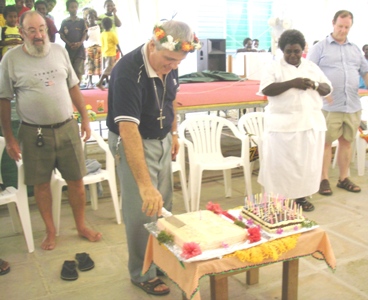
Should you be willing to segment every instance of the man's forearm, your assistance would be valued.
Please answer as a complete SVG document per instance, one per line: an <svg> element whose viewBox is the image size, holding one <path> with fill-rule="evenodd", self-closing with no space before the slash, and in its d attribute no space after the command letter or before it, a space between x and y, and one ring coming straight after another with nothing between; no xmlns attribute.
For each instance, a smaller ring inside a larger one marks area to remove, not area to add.
<svg viewBox="0 0 368 300"><path fill-rule="evenodd" d="M141 136L138 130L138 125L132 122L119 122L119 129L120 135L124 147L126 158L129 166L135 179L139 189L147 188L152 187L152 183L146 163L145 159L143 146Z"/></svg>
<svg viewBox="0 0 368 300"><path fill-rule="evenodd" d="M7 99L0 99L0 116L2 133L6 141L8 141L14 137L11 126L11 101Z"/></svg>
<svg viewBox="0 0 368 300"><path fill-rule="evenodd" d="M81 115L82 119L87 118L88 118L87 109L86 111L85 103L83 97L81 93L78 85L76 85L70 89L69 90L70 95L72 100L73 105L74 105L80 114Z"/></svg>

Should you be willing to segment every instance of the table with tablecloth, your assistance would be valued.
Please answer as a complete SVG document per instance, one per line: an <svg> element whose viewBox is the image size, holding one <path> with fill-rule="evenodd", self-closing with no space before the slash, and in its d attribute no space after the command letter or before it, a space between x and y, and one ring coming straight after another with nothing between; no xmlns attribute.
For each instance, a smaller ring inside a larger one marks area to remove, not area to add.
<svg viewBox="0 0 368 300"><path fill-rule="evenodd" d="M167 249L164 245L160 245L154 236L150 235L146 251L143 273L147 271L152 263L156 265L165 272L170 279L183 291L183 296L187 299L200 299L199 286L199 280L205 276L210 276L211 280L211 299L227 299L227 276L241 272L248 272L252 276L251 270L256 270L253 276L257 277L257 268L275 263L283 263L282 295L282 299L297 299L297 294L298 262L300 257L311 256L318 259L324 260L329 267L334 270L336 267L336 261L327 233L323 230L318 228L313 230L303 233L299 237L295 248L283 253L277 260L267 259L258 264L247 262L241 262L237 257L228 257L188 263L179 261L175 255ZM257 279L249 279L248 283L252 282L257 283Z"/></svg>

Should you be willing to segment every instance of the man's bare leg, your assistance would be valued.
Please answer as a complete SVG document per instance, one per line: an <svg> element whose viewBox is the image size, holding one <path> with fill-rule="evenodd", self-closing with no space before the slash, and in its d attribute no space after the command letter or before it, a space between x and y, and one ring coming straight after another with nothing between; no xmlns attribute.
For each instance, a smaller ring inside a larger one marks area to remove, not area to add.
<svg viewBox="0 0 368 300"><path fill-rule="evenodd" d="M325 143L324 152L322 169L322 173L321 180L326 179L328 180L329 178L329 169L331 164L332 154L332 144L330 143Z"/></svg>
<svg viewBox="0 0 368 300"><path fill-rule="evenodd" d="M90 241L94 242L101 240L102 234L86 227L85 222L85 190L84 185L82 179L75 181L67 181L69 198L70 205L71 205L76 225L77 229L79 235L86 238Z"/></svg>
<svg viewBox="0 0 368 300"><path fill-rule="evenodd" d="M34 186L34 193L35 199L37 204L42 218L45 224L46 228L46 236L41 244L41 248L45 250L53 250L56 245L56 231L52 215L52 199L50 186L50 182L39 184Z"/></svg>
<svg viewBox="0 0 368 300"><path fill-rule="evenodd" d="M351 143L349 142L341 136L338 140L339 140L339 147L337 160L339 168L339 177L340 181L342 181L349 176L349 170L352 154L352 150Z"/></svg>

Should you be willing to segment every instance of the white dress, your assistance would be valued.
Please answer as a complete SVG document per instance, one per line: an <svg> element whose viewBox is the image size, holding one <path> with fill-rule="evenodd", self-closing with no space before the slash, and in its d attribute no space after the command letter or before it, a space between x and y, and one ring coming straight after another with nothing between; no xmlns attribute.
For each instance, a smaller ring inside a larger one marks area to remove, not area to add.
<svg viewBox="0 0 368 300"><path fill-rule="evenodd" d="M264 188L265 192L290 198L298 198L310 195L318 191L320 182L322 167L326 126L325 119L321 111L322 105L322 97L313 89L303 90L292 88L277 96L268 97L269 104L265 109L264 125L265 129L262 141L261 152L261 161L258 181ZM275 61L265 70L260 83L260 93L266 87L275 82L282 82L301 77L328 84L332 90L330 82L316 64L302 58L299 68L289 64L283 59Z"/></svg>

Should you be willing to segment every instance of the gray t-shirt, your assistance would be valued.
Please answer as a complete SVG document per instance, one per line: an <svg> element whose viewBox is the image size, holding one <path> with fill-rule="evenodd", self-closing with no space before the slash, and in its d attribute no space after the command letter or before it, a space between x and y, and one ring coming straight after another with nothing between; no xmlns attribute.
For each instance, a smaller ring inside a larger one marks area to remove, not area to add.
<svg viewBox="0 0 368 300"><path fill-rule="evenodd" d="M24 52L21 45L9 51L2 59L0 67L0 98L12 100L15 93L16 109L20 119L25 122L33 124L44 125L58 123L64 121L72 115L73 111L72 101L70 96L69 89L78 84L79 81L71 65L68 54L64 48L60 45L51 43L51 48L49 54L44 57L34 57Z"/></svg>

